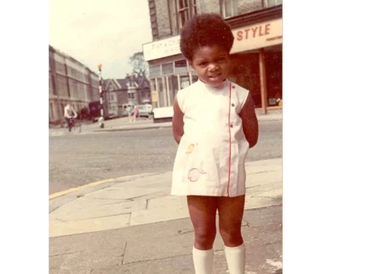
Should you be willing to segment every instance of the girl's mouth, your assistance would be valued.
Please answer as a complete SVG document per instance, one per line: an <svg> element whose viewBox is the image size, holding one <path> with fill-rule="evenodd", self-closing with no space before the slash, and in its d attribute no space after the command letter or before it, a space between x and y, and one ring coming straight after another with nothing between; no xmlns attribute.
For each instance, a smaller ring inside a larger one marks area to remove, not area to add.
<svg viewBox="0 0 365 274"><path fill-rule="evenodd" d="M219 74L212 75L208 77L210 80L216 80L221 76L220 72Z"/></svg>

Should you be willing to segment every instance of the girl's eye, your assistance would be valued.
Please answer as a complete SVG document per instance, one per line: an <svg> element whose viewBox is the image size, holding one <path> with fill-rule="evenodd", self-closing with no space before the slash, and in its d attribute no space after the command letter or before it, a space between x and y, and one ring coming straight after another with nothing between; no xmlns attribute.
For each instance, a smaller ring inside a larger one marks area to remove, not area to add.
<svg viewBox="0 0 365 274"><path fill-rule="evenodd" d="M207 62L203 62L199 63L199 66L206 66L207 64Z"/></svg>

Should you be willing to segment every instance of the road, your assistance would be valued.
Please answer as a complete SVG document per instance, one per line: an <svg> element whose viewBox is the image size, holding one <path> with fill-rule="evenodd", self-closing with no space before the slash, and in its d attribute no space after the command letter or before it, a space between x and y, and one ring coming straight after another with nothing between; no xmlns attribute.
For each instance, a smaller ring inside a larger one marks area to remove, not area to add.
<svg viewBox="0 0 365 274"><path fill-rule="evenodd" d="M172 170L175 155L177 147L173 139L170 128L157 129L117 132L97 133L93 134L77 135L50 136L49 141L49 194L101 180L136 174L154 172L163 172ZM273 158L282 157L282 121L261 121L259 141L257 145L249 151L247 161L252 161Z"/></svg>

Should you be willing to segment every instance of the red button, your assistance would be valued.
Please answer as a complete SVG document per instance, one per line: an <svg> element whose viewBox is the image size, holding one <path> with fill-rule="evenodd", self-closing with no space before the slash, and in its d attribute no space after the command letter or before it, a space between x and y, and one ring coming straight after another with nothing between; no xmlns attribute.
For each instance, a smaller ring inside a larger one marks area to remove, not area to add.
<svg viewBox="0 0 365 274"><path fill-rule="evenodd" d="M232 103L232 107L234 107L236 105Z"/></svg>
<svg viewBox="0 0 365 274"><path fill-rule="evenodd" d="M230 127L233 128L233 124L230 124Z"/></svg>
<svg viewBox="0 0 365 274"><path fill-rule="evenodd" d="M233 90L235 87L236 86L232 86Z"/></svg>

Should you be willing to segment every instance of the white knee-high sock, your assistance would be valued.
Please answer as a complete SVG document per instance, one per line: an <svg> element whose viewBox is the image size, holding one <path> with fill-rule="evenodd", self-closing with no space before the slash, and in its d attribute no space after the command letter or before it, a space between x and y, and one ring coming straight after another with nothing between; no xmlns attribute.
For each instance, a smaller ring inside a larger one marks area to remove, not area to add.
<svg viewBox="0 0 365 274"><path fill-rule="evenodd" d="M195 274L212 274L213 272L213 260L214 254L213 249L207 250L199 250L194 247L193 248L193 260L194 264Z"/></svg>
<svg viewBox="0 0 365 274"><path fill-rule="evenodd" d="M229 271L230 274L244 274L245 270L245 261L246 257L245 246L243 242L242 245L235 247L229 247L225 246L225 254L228 267Z"/></svg>

